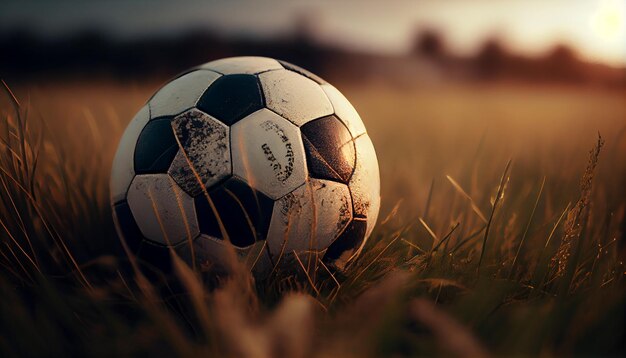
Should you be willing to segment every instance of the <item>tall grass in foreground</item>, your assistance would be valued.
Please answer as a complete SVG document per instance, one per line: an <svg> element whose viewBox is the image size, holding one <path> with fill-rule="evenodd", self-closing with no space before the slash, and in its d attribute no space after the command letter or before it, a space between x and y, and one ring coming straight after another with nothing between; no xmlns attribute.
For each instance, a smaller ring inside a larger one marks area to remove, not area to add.
<svg viewBox="0 0 626 358"><path fill-rule="evenodd" d="M619 354L624 352L624 268L619 251L620 225L624 220L624 199L613 206L604 196L592 195L597 163L603 159L603 139L598 137L581 177L578 195L564 200L549 199L545 178L534 178L516 170L515 160L493 164L495 182L475 183L480 190L465 189L462 180L447 176L451 196L437 196L443 189L433 184L422 208L413 208L400 201L385 213L362 255L344 272L331 272L322 265L308 280L282 274L258 283L242 268L218 288L210 291L192 269L174 257L174 269L182 290L156 284L126 262L113 232L108 202L107 181L100 168L109 165L101 154L105 145L89 115L83 116L92 136L77 143L55 137L45 118L38 118L4 86L9 106L2 108L0 170L0 266L1 355L66 356L70 354L99 356L153 354L160 356L308 356L455 355L472 357L494 355L560 355ZM75 160L87 151L90 161Z"/></svg>

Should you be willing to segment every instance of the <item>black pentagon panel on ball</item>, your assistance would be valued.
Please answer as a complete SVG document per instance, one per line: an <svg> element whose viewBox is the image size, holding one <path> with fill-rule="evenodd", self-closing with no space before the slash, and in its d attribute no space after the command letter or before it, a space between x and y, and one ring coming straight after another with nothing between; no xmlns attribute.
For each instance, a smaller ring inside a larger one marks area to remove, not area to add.
<svg viewBox="0 0 626 358"><path fill-rule="evenodd" d="M311 176L315 178L333 180L347 184L354 170L356 158L356 151L354 143L350 133L343 123L336 116L330 115L307 123L301 127L301 131L307 159L307 165Z"/></svg>
<svg viewBox="0 0 626 358"><path fill-rule="evenodd" d="M164 117L152 120L145 126L138 138L134 154L134 168L136 174L166 173L178 150L178 146L171 124L171 117Z"/></svg>
<svg viewBox="0 0 626 358"><path fill-rule="evenodd" d="M130 251L141 264L147 264L164 272L169 272L171 268L171 260L168 247L163 246L150 243L143 235L135 220L127 201L122 201L114 205L113 209L116 217L119 230L122 237L120 239L124 241Z"/></svg>
<svg viewBox="0 0 626 358"><path fill-rule="evenodd" d="M207 200L206 195L204 192L194 198L196 212L197 218L198 216L199 229L201 233L217 238L223 238L219 224L208 199ZM210 197L213 202L213 198L210 195Z"/></svg>
<svg viewBox="0 0 626 358"><path fill-rule="evenodd" d="M233 177L213 189L208 193L230 240L232 244L238 247L246 247L266 238L273 208L273 200L269 198L260 192L253 189L249 185L237 178ZM196 210L198 217L201 233L214 237L224 239L216 216L204 192L195 198Z"/></svg>
<svg viewBox="0 0 626 358"><path fill-rule="evenodd" d="M278 60L279 63L286 69L295 72L308 78L312 80L321 85L327 83L325 80L309 71L291 63L282 60Z"/></svg>
<svg viewBox="0 0 626 358"><path fill-rule="evenodd" d="M220 77L214 82L209 87L200 98L196 106L200 110L218 119L227 125L231 125L248 115L264 107L262 92L258 79L255 75L243 74L234 74Z"/></svg>
<svg viewBox="0 0 626 358"><path fill-rule="evenodd" d="M328 248L323 258L323 261L333 264L338 260L344 261L344 265L359 249L365 240L367 225L367 220L363 218L354 218L350 224L346 228L332 244Z"/></svg>
<svg viewBox="0 0 626 358"><path fill-rule="evenodd" d="M167 273L172 272L172 263L170 249L166 246L155 244L144 239L141 244L135 255L140 261L140 263L147 264L163 272Z"/></svg>
<svg viewBox="0 0 626 358"><path fill-rule="evenodd" d="M126 244L131 251L137 252L143 240L145 239L135 220L127 201L124 201L114 204L113 208L114 214L117 219L117 224L121 235Z"/></svg>

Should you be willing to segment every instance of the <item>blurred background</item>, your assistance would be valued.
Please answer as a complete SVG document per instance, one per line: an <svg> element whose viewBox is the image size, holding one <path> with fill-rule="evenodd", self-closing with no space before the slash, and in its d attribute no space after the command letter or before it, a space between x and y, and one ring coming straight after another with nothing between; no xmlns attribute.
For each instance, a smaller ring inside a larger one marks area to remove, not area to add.
<svg viewBox="0 0 626 358"><path fill-rule="evenodd" d="M624 87L626 58L625 4L623 0L570 1L566 0L513 0L387 1L262 1L241 0L229 1L77 1L66 0L51 2L26 0L17 2L3 2L0 7L0 70L5 78L16 81L45 77L103 78L129 80L168 76L192 66L215 58L254 54L282 58L299 64L334 80L367 81L375 80L414 85L454 81L505 80L533 83L540 82L588 84L604 87Z"/></svg>
<svg viewBox="0 0 626 358"><path fill-rule="evenodd" d="M600 184L604 207L626 231L624 204L626 176L626 4L625 0L543 0L355 1L254 1L250 0L184 1L64 1L46 2L26 0L0 3L0 75L19 97L32 106L31 115L40 117L80 163L92 163L97 152L98 171L107 179L111 158L124 127L146 100L169 78L191 66L222 57L245 55L269 56L287 60L315 72L343 91L361 114L376 147L382 169L383 216L400 200L411 209L402 211L407 216L424 215L423 209L432 192L434 205L453 212L431 219L441 232L462 210L450 207L454 191L446 176L454 178L485 211L507 160L513 158L513 179L519 182L518 194L523 200L546 175L547 219L578 194L578 182L587 160L587 153L601 133L607 144L600 165Z"/></svg>

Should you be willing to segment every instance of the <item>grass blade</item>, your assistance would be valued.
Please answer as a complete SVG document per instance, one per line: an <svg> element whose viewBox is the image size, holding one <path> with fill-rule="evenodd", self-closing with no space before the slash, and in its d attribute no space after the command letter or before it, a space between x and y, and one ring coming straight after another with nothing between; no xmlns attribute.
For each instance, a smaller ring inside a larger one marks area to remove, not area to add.
<svg viewBox="0 0 626 358"><path fill-rule="evenodd" d="M537 208L540 199L544 188L546 178L544 176L536 199L530 216L521 239L514 258L509 272L508 279L512 277L519 254L524 243Z"/></svg>
<svg viewBox="0 0 626 358"><path fill-rule="evenodd" d="M477 270L477 272L479 275L484 255L489 234L493 219L497 206L497 205L502 197L505 182L511 163L511 159L509 159L507 163L504 171L501 177L496 197L493 204L489 219L486 224L485 233L483 238L483 242L480 255Z"/></svg>

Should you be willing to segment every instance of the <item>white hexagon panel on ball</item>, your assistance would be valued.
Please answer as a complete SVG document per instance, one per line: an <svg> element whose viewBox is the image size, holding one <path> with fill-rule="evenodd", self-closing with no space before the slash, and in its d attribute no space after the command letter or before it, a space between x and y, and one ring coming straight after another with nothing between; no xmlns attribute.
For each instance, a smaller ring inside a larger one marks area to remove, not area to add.
<svg viewBox="0 0 626 358"><path fill-rule="evenodd" d="M323 251L339 236L349 223L352 218L352 203L349 189L346 185L335 181L316 179L310 179L307 183L276 201L274 205L267 241L270 253L275 261L280 257L291 254L294 250L299 253L305 251Z"/></svg>
<svg viewBox="0 0 626 358"><path fill-rule="evenodd" d="M180 188L168 174L143 174L134 178L128 191L127 200L131 211L143 235L148 239L156 243L164 245L176 245L186 240L193 240L199 233L197 218L195 212L193 199Z"/></svg>
<svg viewBox="0 0 626 358"><path fill-rule="evenodd" d="M137 141L141 132L150 119L150 111L147 105L139 111L131 121L123 134L113 161L110 186L112 203L117 203L125 199L127 191L131 182L135 175L134 164L134 154Z"/></svg>
<svg viewBox="0 0 626 358"><path fill-rule="evenodd" d="M368 135L364 134L354 140L355 144L357 156L355 169L349 184L354 204L354 217L367 217L367 229L365 237L369 237L376 223L380 207L380 176L378 163L376 153L372 143Z"/></svg>
<svg viewBox="0 0 626 358"><path fill-rule="evenodd" d="M298 126L301 126L310 121L333 113L333 107L320 85L305 76L289 70L276 70L262 73L259 76L266 102L266 107L274 111Z"/></svg>
<svg viewBox="0 0 626 358"><path fill-rule="evenodd" d="M164 86L150 99L149 104L151 112L151 118L155 118L163 116L171 116L176 115L195 106L199 98L204 92L215 80L221 76L219 73L207 70L194 70L175 79Z"/></svg>
<svg viewBox="0 0 626 358"><path fill-rule="evenodd" d="M244 56L240 57L234 57L221 59L205 63L199 67L203 69L208 69L225 75L232 74L256 74L261 72L279 69L283 68L277 60L271 58L251 56Z"/></svg>
<svg viewBox="0 0 626 358"><path fill-rule="evenodd" d="M187 262L191 263L195 262L201 272L222 271L229 272L236 263L235 260L244 265L258 277L265 277L273 267L264 241L260 241L252 245L245 248L240 248L233 245L226 241L204 234L202 234L193 241L193 249L187 245L182 245L177 248L177 253Z"/></svg>
<svg viewBox="0 0 626 358"><path fill-rule="evenodd" d="M305 154L299 128L290 122L273 112L264 108L253 113L238 122L231 127L231 143L233 167L233 174L243 179L252 187L262 192L272 199L277 199L294 190L305 182L307 175Z"/></svg>
<svg viewBox="0 0 626 358"><path fill-rule="evenodd" d="M196 109L192 109L174 118L172 125L175 134L181 147L169 167L168 172L180 187L191 196L196 196L206 189L231 175L231 164L230 151L229 128L218 120Z"/></svg>

